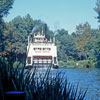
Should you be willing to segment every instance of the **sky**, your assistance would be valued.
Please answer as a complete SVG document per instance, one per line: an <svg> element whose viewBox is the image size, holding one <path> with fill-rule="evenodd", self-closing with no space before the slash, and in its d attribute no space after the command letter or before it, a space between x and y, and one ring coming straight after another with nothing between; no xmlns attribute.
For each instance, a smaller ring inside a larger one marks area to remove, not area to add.
<svg viewBox="0 0 100 100"><path fill-rule="evenodd" d="M15 17L19 15L23 17L28 14L30 14L34 21L36 18L37 20L40 19L48 25L51 30L56 31L58 29L60 29L65 28L63 29L68 30L69 34L76 31L75 30L76 26L82 23L89 22L92 28L98 28L98 24L99 25L97 21L99 21L94 17L97 17L97 13L94 10L94 9L96 5L96 1L98 0L15 0L14 4L13 5L13 10L12 8L9 12L11 13L6 17L3 19L6 21L10 21L15 18Z"/></svg>

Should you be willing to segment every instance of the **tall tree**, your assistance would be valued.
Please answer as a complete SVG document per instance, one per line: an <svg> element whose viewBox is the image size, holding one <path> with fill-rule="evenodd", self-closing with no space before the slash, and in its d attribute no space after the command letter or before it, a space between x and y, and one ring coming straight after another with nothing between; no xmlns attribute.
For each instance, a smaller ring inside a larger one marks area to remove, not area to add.
<svg viewBox="0 0 100 100"><path fill-rule="evenodd" d="M86 32L86 31L90 31L91 29L91 27L88 22L83 23L85 24L80 24L77 26L76 27L76 34L82 34Z"/></svg>
<svg viewBox="0 0 100 100"><path fill-rule="evenodd" d="M13 8L12 7L13 2L14 4L14 0L0 0L0 17L3 17L9 13L9 9Z"/></svg>
<svg viewBox="0 0 100 100"><path fill-rule="evenodd" d="M97 0L96 5L97 6L93 9L97 12L98 16L97 17L99 23L100 21L100 0Z"/></svg>
<svg viewBox="0 0 100 100"><path fill-rule="evenodd" d="M80 25L76 26L76 33L77 37L75 37L76 50L78 51L79 56L80 60L87 59L88 55L88 50L87 46L89 41L91 37L91 28L89 24L87 23L89 22L87 22L83 24L78 24Z"/></svg>
<svg viewBox="0 0 100 100"><path fill-rule="evenodd" d="M13 2L14 4L14 0L0 0L0 51L3 51L4 47L3 42L3 36L4 24L5 26L3 19L3 17L8 15L9 11L9 9L13 8L12 7Z"/></svg>
<svg viewBox="0 0 100 100"><path fill-rule="evenodd" d="M56 36L56 41L57 39L56 43L57 41L58 51L58 59L61 61L65 61L63 62L67 61L71 56L72 58L76 57L75 53L76 55L75 49L75 45L74 40L72 36L67 33L69 32L63 29L59 30L58 30L57 34L58 33Z"/></svg>

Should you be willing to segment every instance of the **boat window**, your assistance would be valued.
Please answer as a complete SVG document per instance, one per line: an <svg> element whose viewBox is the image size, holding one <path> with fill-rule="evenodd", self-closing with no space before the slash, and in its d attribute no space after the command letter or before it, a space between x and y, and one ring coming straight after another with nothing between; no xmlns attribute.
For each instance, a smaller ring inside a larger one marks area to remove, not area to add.
<svg viewBox="0 0 100 100"><path fill-rule="evenodd" d="M56 57L54 57L54 64L56 64Z"/></svg>
<svg viewBox="0 0 100 100"><path fill-rule="evenodd" d="M31 57L28 57L27 59L27 63L30 64L31 64Z"/></svg>

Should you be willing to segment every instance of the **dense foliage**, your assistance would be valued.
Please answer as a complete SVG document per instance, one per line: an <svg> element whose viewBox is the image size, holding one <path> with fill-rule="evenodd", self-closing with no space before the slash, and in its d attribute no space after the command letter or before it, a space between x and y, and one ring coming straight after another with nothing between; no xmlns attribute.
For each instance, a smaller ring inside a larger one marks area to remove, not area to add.
<svg viewBox="0 0 100 100"><path fill-rule="evenodd" d="M97 0L96 5L97 6L93 9L97 12L98 16L96 17L98 20L99 23L100 21L100 0Z"/></svg>
<svg viewBox="0 0 100 100"><path fill-rule="evenodd" d="M3 32L5 24L3 18L5 16L9 13L9 9L13 8L12 7L12 3L13 5L14 0L0 0L0 51L3 51L4 50L3 37Z"/></svg>
<svg viewBox="0 0 100 100"><path fill-rule="evenodd" d="M83 66L86 67L87 67L88 63L91 68L93 66L90 66L90 63L94 64L93 65L97 63L95 62L98 62L100 54L99 56L99 53L100 46L99 46L100 30L98 29L92 29L88 22L87 22L83 24L78 24L80 25L76 26L76 32L75 32L70 35L69 35L67 31L63 29L62 30L58 30L58 34L56 35L58 50L58 59L60 60L60 64L62 64L63 62L63 66L64 66L64 62L66 66L67 62L72 61L74 61L74 67L76 62L80 63L80 61L84 61L88 62Z"/></svg>

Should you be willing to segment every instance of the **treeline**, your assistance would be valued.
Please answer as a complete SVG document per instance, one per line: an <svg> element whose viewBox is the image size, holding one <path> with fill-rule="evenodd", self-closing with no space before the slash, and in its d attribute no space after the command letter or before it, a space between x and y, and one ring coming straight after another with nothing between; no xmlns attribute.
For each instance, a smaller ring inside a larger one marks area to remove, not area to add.
<svg viewBox="0 0 100 100"><path fill-rule="evenodd" d="M46 24L40 20L33 20L29 14L28 14L24 17L18 16L9 22L4 22L3 19L4 15L7 15L10 8L12 7L13 1L9 4L9 0L4 0L8 2L6 2L6 6L4 6L4 7L9 10L4 11L6 10L0 8L1 11L2 9L2 13L0 13L0 55L2 55L5 53L3 52L8 52L8 57L14 61L19 61L24 63L25 61L26 56L27 38L30 33L35 26L39 26L37 30L37 31L41 31L43 29L46 33L46 38L50 39L51 38L54 36L56 37L56 42L58 49L58 55L59 65L63 67L69 66L80 67L78 66L85 67L100 67L100 29L92 29L90 24L87 22L80 24L76 26L76 31L71 34L68 34L68 31L64 29L57 30L56 34L51 30L49 28ZM100 23L100 1L98 0L96 4L96 6L95 11L96 11L98 15L97 18ZM3 56L7 56L7 54L6 54ZM2 3L1 1L0 3ZM7 6L8 5L10 6Z"/></svg>
<svg viewBox="0 0 100 100"><path fill-rule="evenodd" d="M56 36L57 43L58 49L58 57L60 65L67 66L65 65L70 65L76 67L78 67L78 63L79 65L80 66L80 64L84 65L80 67L83 67L99 67L100 59L100 29L92 29L90 25L89 25L87 21L86 23L82 24L80 24L77 26L76 27L76 32L73 32L71 35L67 33L69 32L63 29L59 30L58 29L58 34Z"/></svg>

